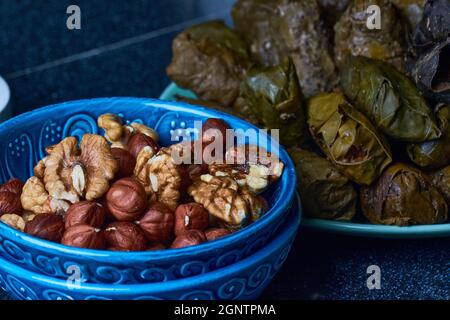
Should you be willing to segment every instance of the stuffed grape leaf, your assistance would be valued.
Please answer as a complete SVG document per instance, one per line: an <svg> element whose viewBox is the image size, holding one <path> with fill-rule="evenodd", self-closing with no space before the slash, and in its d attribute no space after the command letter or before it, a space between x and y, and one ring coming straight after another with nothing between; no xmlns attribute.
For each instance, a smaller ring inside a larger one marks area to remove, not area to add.
<svg viewBox="0 0 450 320"><path fill-rule="evenodd" d="M172 45L173 55L172 62L167 68L167 74L179 86L190 89L202 100L210 100L223 105L232 105L239 94L240 86L245 70L250 64L245 42L221 21L212 21L190 27L175 38Z"/></svg>
<svg viewBox="0 0 450 320"><path fill-rule="evenodd" d="M429 141L419 144L409 144L407 147L407 152L410 159L416 164L422 167L431 168L438 168L450 164L450 105L439 104L436 108L436 115L442 134L441 138L439 139Z"/></svg>
<svg viewBox="0 0 450 320"><path fill-rule="evenodd" d="M306 215L315 218L329 219L347 221L351 220L355 214L356 203L357 199L357 192L348 178L344 175L328 160L312 152L298 148L293 148L288 151L295 163L298 180L298 185Z"/></svg>
<svg viewBox="0 0 450 320"><path fill-rule="evenodd" d="M329 45L326 30L320 16L320 9L315 1L307 0L237 0L232 13L235 26L237 30L247 42L253 58L263 66L275 66L285 61L286 57L292 57L295 66L302 91L306 98L318 92L332 90L337 84L337 75L335 66L329 51Z"/></svg>
<svg viewBox="0 0 450 320"><path fill-rule="evenodd" d="M448 207L444 198L437 188L433 186L431 182L427 176L417 169L405 164L398 163L389 167L375 184L369 187L365 186L361 188L360 193L361 206L364 214L372 223L377 224L395 225L402 226L417 224L430 224L443 223L447 219L448 211Z"/></svg>
<svg viewBox="0 0 450 320"><path fill-rule="evenodd" d="M334 27L335 33L335 59L338 65L342 64L348 55L363 56L383 60L391 63L400 71L404 70L405 57L406 49L405 26L396 9L389 0L374 0L369 3L372 5L377 5L380 9L381 28L369 29L366 22L373 13L366 11L369 5L367 1L363 0L355 0L349 6Z"/></svg>
<svg viewBox="0 0 450 320"><path fill-rule="evenodd" d="M450 205L450 166L441 169L431 174L431 178L434 186L438 189L445 198L447 202L448 205Z"/></svg>
<svg viewBox="0 0 450 320"><path fill-rule="evenodd" d="M264 127L270 129L280 129L280 141L287 146L292 146L306 142L307 138L306 119L303 101L294 65L290 59L278 66L250 70L242 85L241 92L241 98L243 98L252 116Z"/></svg>
<svg viewBox="0 0 450 320"><path fill-rule="evenodd" d="M361 184L369 185L379 177L386 166L392 161L392 157L389 145L385 139L373 126L365 116L348 103L342 93L335 92L320 94L311 98L308 103L307 116L309 128L314 139L328 157L338 168L343 173L356 183Z"/></svg>
<svg viewBox="0 0 450 320"><path fill-rule="evenodd" d="M356 57L348 57L344 65L341 69L341 83L346 95L354 105L371 120L374 125L391 138L408 142L422 142L439 138L442 134L437 125L431 110L425 100L420 94L414 84L406 77L389 64L379 60L358 56Z"/></svg>

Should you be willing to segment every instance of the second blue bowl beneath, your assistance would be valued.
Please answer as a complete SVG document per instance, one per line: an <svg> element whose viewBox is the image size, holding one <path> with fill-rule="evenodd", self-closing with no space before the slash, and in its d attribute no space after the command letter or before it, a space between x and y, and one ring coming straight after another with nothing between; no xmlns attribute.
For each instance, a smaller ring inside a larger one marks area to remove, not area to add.
<svg viewBox="0 0 450 320"><path fill-rule="evenodd" d="M255 299L262 293L276 273L280 270L288 255L297 232L301 216L300 203L296 202L287 219L275 237L267 243L265 247L252 255L227 267L194 277L158 283L126 285L75 283L60 279L56 279L21 268L10 262L0 258L0 287L7 291L13 298L23 300L107 300L111 299L142 300L168 299L175 300L210 300L214 299L235 300L246 300Z"/></svg>

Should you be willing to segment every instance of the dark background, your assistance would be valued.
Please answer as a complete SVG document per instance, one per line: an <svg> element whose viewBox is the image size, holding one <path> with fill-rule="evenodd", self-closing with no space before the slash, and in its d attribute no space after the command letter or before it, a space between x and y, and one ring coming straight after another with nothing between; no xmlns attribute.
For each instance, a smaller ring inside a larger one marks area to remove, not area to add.
<svg viewBox="0 0 450 320"><path fill-rule="evenodd" d="M164 71L171 58L171 42L174 36L189 24L217 17L229 20L229 12L234 0L70 0L0 0L0 73L11 86L14 115L39 107L63 101L83 98L115 96L157 97L170 82ZM286 264L262 296L266 299L450 299L450 238L421 240L391 240L354 238L321 233L300 229L297 241ZM66 27L66 7L72 4L80 5L82 14L82 30L69 31ZM381 268L381 290L367 290L367 267L374 264Z"/></svg>

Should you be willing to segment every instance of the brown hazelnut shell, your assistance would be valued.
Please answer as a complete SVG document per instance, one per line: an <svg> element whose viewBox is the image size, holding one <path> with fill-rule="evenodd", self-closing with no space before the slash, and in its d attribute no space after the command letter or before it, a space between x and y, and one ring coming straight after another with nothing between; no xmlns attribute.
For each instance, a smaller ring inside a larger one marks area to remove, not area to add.
<svg viewBox="0 0 450 320"><path fill-rule="evenodd" d="M157 143L150 137L142 133L138 132L131 136L127 146L129 152L135 159L139 155L140 151L145 147L149 146L154 150L155 154L159 151L159 147Z"/></svg>
<svg viewBox="0 0 450 320"><path fill-rule="evenodd" d="M80 224L86 224L94 227L95 228L101 228L105 221L106 215L106 211L103 205L96 202L87 201L84 201L72 204L66 213L64 220L65 222L65 228L67 229L75 225Z"/></svg>
<svg viewBox="0 0 450 320"><path fill-rule="evenodd" d="M172 211L165 205L163 203L154 201L150 204L148 208L142 217L137 223L144 233L149 241L159 242L163 242L169 240L172 236L174 225L174 215Z"/></svg>
<svg viewBox="0 0 450 320"><path fill-rule="evenodd" d="M205 231L205 235L208 241L213 241L215 240L231 234L232 232L227 229L223 228L210 228Z"/></svg>
<svg viewBox="0 0 450 320"><path fill-rule="evenodd" d="M24 184L20 179L14 178L12 179L11 179L1 186L0 187L0 192L6 191L11 192L17 195L21 195Z"/></svg>
<svg viewBox="0 0 450 320"><path fill-rule="evenodd" d="M105 239L103 231L92 226L84 224L79 224L71 227L67 229L62 238L61 243L64 245L75 247L90 249L105 249Z"/></svg>
<svg viewBox="0 0 450 320"><path fill-rule="evenodd" d="M126 251L142 251L146 250L147 244L147 240L144 233L136 224L129 222L115 222L108 225L104 232L106 240L107 246L110 248L115 248L115 250Z"/></svg>
<svg viewBox="0 0 450 320"><path fill-rule="evenodd" d="M182 204L178 206L175 212L175 223L174 232L177 236L182 234L188 230L193 230L193 229L202 231L209 227L209 214L207 210L200 204L196 203L189 203L187 204Z"/></svg>
<svg viewBox="0 0 450 320"><path fill-rule="evenodd" d="M149 251L163 250L167 249L166 245L165 245L162 243L154 243L149 245L148 245L146 250Z"/></svg>
<svg viewBox="0 0 450 320"><path fill-rule="evenodd" d="M59 242L63 236L64 232L64 222L62 216L54 214L48 213L37 215L34 219L26 223L24 231L28 234L46 240L55 242Z"/></svg>
<svg viewBox="0 0 450 320"><path fill-rule="evenodd" d="M21 215L22 211L22 206L21 204L20 195L12 192L6 191L1 191L0 194L0 216L4 214L16 214Z"/></svg>
<svg viewBox="0 0 450 320"><path fill-rule="evenodd" d="M205 235L202 231L196 230L189 230L184 233L184 234L177 236L171 245L171 248L175 249L176 248L181 248L200 244L207 241Z"/></svg>
<svg viewBox="0 0 450 320"><path fill-rule="evenodd" d="M109 247L105 250L112 251L121 251L126 252L131 251L126 249L115 247Z"/></svg>
<svg viewBox="0 0 450 320"><path fill-rule="evenodd" d="M118 178L130 177L133 175L134 169L136 165L136 159L131 153L124 149L120 148L111 148L111 152L113 156L116 160L118 164L119 168L117 173L116 176Z"/></svg>
<svg viewBox="0 0 450 320"><path fill-rule="evenodd" d="M225 149L226 137L226 130L231 128L224 120L216 118L210 118L205 121L202 127L202 141L204 146L208 145L214 141L217 137L221 137Z"/></svg>
<svg viewBox="0 0 450 320"><path fill-rule="evenodd" d="M133 221L139 218L145 210L147 206L147 196L144 188L135 178L124 178L115 182L107 193L106 196L106 200L108 211L119 221Z"/></svg>

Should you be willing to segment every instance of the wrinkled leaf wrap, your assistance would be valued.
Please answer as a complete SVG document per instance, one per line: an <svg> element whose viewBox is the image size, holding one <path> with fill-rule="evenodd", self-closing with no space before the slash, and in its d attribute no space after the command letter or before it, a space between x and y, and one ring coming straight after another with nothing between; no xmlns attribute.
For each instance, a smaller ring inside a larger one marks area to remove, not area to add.
<svg viewBox="0 0 450 320"><path fill-rule="evenodd" d="M445 198L447 202L448 205L450 205L450 166L448 166L434 172L430 174L433 184L441 193Z"/></svg>
<svg viewBox="0 0 450 320"><path fill-rule="evenodd" d="M270 129L280 129L280 141L287 146L293 146L299 144L307 140L306 135L306 122L305 109L294 65L290 59L278 66L250 70L242 85L241 92L241 96L244 100L252 116L264 127Z"/></svg>
<svg viewBox="0 0 450 320"><path fill-rule="evenodd" d="M293 148L288 151L296 166L296 171L298 179L298 185L303 205L305 209L305 214L310 217L317 218L347 221L351 220L355 214L357 195L354 187L348 178L344 175L328 160L312 152L297 148Z"/></svg>
<svg viewBox="0 0 450 320"><path fill-rule="evenodd" d="M173 55L171 64L167 68L167 73L170 78L181 87L191 89L201 100L210 100L223 105L232 105L239 94L240 85L246 69L250 64L245 42L232 30L221 21L212 21L189 27L174 39L172 47Z"/></svg>
<svg viewBox="0 0 450 320"><path fill-rule="evenodd" d="M439 139L433 140L418 144L409 144L407 147L407 152L410 159L419 166L427 168L439 168L444 166L450 164L450 105L441 104L436 107L436 117L443 136Z"/></svg>
<svg viewBox="0 0 450 320"><path fill-rule="evenodd" d="M341 70L341 83L346 95L355 106L370 119L373 124L385 134L394 139L409 142L422 142L439 138L441 134L431 110L412 82L406 77L389 64L379 60L359 56L357 57L349 57Z"/></svg>
<svg viewBox="0 0 450 320"><path fill-rule="evenodd" d="M448 213L448 208L445 200L441 193L432 184L428 177L419 170L408 165L400 163L397 163L389 167L375 184L369 187L362 187L360 191L360 200L362 209L364 214L372 223L376 224L395 225L402 226L418 224L431 224L442 223L446 221Z"/></svg>
<svg viewBox="0 0 450 320"><path fill-rule="evenodd" d="M320 17L320 9L315 1L305 0L238 0L233 9L232 15L236 29L246 40L253 58L263 66L276 66L283 62L288 56L293 59L303 94L308 97L318 92L332 90L337 84L337 74L334 62L329 52L329 44L326 29Z"/></svg>
<svg viewBox="0 0 450 320"><path fill-rule="evenodd" d="M338 92L332 93L325 93L317 95L311 98L308 103L307 114L307 119L310 130L313 137L322 150L333 163L347 176L356 183L360 184L369 185L380 176L385 167L392 161L392 157L389 145L385 139L375 128L366 117L347 102L343 94Z"/></svg>
<svg viewBox="0 0 450 320"><path fill-rule="evenodd" d="M416 29L413 31L412 42L414 48L419 54L427 51L437 43L447 40L450 34L450 0L435 0L426 2L422 18Z"/></svg>
<svg viewBox="0 0 450 320"><path fill-rule="evenodd" d="M335 24L339 19L347 7L350 1L348 0L316 0L321 10L321 15L327 26L333 28Z"/></svg>
<svg viewBox="0 0 450 320"><path fill-rule="evenodd" d="M429 98L437 102L450 103L450 36L447 40L436 44L428 51L418 56L410 65L410 73L413 80L417 85L425 94Z"/></svg>
<svg viewBox="0 0 450 320"><path fill-rule="evenodd" d="M401 13L403 18L407 20L410 28L413 29L419 24L422 18L423 13L426 0L392 0L392 3L398 8Z"/></svg>
<svg viewBox="0 0 450 320"><path fill-rule="evenodd" d="M348 7L334 27L335 33L335 46L334 50L336 63L340 66L345 60L348 55L363 56L374 58L389 62L395 66L400 72L404 70L405 55L406 51L405 26L396 9L389 0L375 0L368 2L365 0L354 0ZM367 12L368 4L380 6L381 24L381 29L368 29L367 22L372 13Z"/></svg>
<svg viewBox="0 0 450 320"><path fill-rule="evenodd" d="M450 103L450 0L433 0L426 3L422 19L413 33L410 58L408 62L408 71L414 81L430 100L437 102Z"/></svg>

